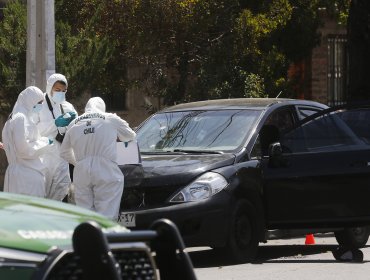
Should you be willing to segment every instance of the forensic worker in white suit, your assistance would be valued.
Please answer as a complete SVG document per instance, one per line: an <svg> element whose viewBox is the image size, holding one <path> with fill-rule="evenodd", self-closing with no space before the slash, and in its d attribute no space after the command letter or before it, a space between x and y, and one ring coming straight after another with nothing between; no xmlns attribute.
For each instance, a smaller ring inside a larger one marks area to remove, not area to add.
<svg viewBox="0 0 370 280"><path fill-rule="evenodd" d="M50 150L53 146L52 141L45 137L41 137L36 126L31 117L40 110L44 101L44 96L42 91L38 87L30 86L20 93L12 111L2 130L2 139L8 162L8 166L6 170L4 182L4 191L9 192L40 197L45 197L46 193L45 186L45 177L46 167L42 160L42 156Z"/></svg>
<svg viewBox="0 0 370 280"><path fill-rule="evenodd" d="M113 220L117 220L124 183L124 177L117 163L117 147L116 143L117 139L123 142L127 142L133 140L137 134L129 127L128 123L115 114L105 112L105 102L99 97L94 97L89 99L85 108L85 113L74 120L69 126L63 142L61 146L61 157L75 166L73 175L75 190L75 199L76 205L95 211Z"/></svg>
<svg viewBox="0 0 370 280"><path fill-rule="evenodd" d="M60 201L63 200L68 193L71 182L68 163L60 157L60 147L62 139L70 122L77 116L77 112L72 104L66 101L66 95L68 84L65 76L56 72L50 76L47 81L45 96L45 101L39 114L36 120L37 125L41 135L53 139L55 144L53 150L45 156L45 162L47 166L46 180L47 198Z"/></svg>

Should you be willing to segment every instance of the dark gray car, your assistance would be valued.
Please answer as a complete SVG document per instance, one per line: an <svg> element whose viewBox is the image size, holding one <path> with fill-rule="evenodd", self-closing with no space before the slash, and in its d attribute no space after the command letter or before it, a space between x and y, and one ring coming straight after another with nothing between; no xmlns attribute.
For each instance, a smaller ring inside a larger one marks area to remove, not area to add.
<svg viewBox="0 0 370 280"><path fill-rule="evenodd" d="M370 195L370 151L369 140L370 122L368 106L344 107L333 109L317 102L286 99L260 99L244 98L196 102L173 106L153 115L138 128L137 133L142 159L143 176L139 183L125 186L121 207L120 223L133 228L146 228L157 218L169 218L178 226L187 246L211 246L236 261L252 260L255 256L259 242L265 242L269 231L279 229L307 229L313 232L334 230L339 244L360 247L366 244L369 234L366 226L370 224L370 209L365 202Z"/></svg>

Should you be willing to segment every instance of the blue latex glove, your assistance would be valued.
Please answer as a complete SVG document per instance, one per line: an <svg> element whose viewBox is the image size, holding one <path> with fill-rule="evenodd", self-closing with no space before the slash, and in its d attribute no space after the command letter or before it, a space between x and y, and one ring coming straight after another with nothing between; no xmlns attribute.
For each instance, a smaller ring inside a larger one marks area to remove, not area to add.
<svg viewBox="0 0 370 280"><path fill-rule="evenodd" d="M56 119L55 120L55 125L58 127L64 127L69 125L67 124L69 124L71 120L68 120L71 118L64 118L62 114L61 116L60 116Z"/></svg>
<svg viewBox="0 0 370 280"><path fill-rule="evenodd" d="M48 139L49 141L49 145L53 144L53 140L52 139Z"/></svg>
<svg viewBox="0 0 370 280"><path fill-rule="evenodd" d="M57 127L64 127L69 125L72 120L76 118L76 113L74 112L69 112L59 116L56 120L55 118L55 123Z"/></svg>
<svg viewBox="0 0 370 280"><path fill-rule="evenodd" d="M71 117L70 118L71 120L70 121L74 120L76 117L76 113L74 112L68 112L68 113Z"/></svg>

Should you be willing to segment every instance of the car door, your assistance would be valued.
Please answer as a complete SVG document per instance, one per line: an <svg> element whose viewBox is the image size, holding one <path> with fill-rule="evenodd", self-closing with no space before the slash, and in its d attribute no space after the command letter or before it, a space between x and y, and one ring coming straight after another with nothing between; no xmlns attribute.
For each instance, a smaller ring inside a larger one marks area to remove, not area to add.
<svg viewBox="0 0 370 280"><path fill-rule="evenodd" d="M268 224L273 225L283 225L336 226L345 223L358 223L370 220L370 209L367 205L370 197L370 108L365 106L347 107L343 106L339 108L326 110L308 117L302 121L292 130L281 136L282 154L278 157L264 157L261 162L264 179L264 190Z"/></svg>

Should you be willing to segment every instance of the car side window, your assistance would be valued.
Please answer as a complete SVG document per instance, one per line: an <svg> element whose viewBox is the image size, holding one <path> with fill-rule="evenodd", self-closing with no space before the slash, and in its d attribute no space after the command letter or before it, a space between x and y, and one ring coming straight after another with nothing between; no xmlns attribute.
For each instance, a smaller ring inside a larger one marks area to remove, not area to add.
<svg viewBox="0 0 370 280"><path fill-rule="evenodd" d="M292 152L334 151L348 149L349 147L354 148L364 144L364 141L354 131L353 127L351 127L350 123L357 123L354 119L358 119L358 113L343 110L329 113L312 120L293 130L282 137L281 144ZM357 126L359 132L364 130L364 128ZM369 137L369 135L366 136L364 132L365 137Z"/></svg>
<svg viewBox="0 0 370 280"><path fill-rule="evenodd" d="M321 110L309 107L299 107L297 108L298 114L298 116L300 120L304 119L304 118L312 115L320 111Z"/></svg>
<svg viewBox="0 0 370 280"><path fill-rule="evenodd" d="M251 158L264 156L268 156L268 151L269 145L275 142L280 142L280 135L281 135L292 128L294 124L294 120L292 112L290 109L281 109L276 111L269 115L261 129L251 153Z"/></svg>
<svg viewBox="0 0 370 280"><path fill-rule="evenodd" d="M370 109L366 108L364 109L359 109L346 111L339 114L338 115L351 129L356 135L356 136L367 144L370 145Z"/></svg>
<svg viewBox="0 0 370 280"><path fill-rule="evenodd" d="M267 118L265 124L263 125L272 125L276 127L279 131L280 134L285 132L289 130L293 127L294 123L294 120L293 115L291 110L287 109L282 109L284 110L278 110L274 112Z"/></svg>
<svg viewBox="0 0 370 280"><path fill-rule="evenodd" d="M259 135L258 135L251 152L250 157L252 159L261 158L262 153L261 150L261 145Z"/></svg>

